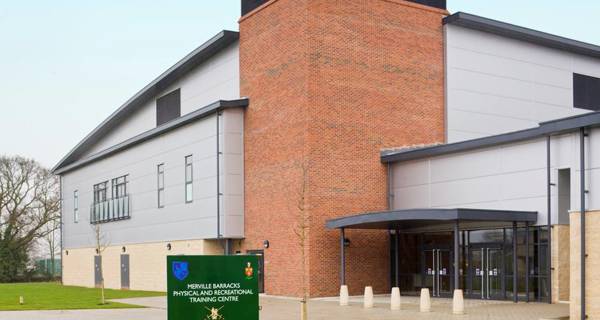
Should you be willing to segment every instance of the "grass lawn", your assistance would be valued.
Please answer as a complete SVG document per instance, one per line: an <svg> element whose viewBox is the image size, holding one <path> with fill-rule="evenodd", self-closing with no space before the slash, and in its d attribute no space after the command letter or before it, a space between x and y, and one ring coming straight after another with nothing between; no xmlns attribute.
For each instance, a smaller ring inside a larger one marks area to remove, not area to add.
<svg viewBox="0 0 600 320"><path fill-rule="evenodd" d="M7 284L0 284L0 310L50 310L73 309L103 309L126 308L141 308L137 306L113 302L104 305L100 305L100 300L101 294L99 289L70 286L63 286L58 283L11 283ZM164 292L136 291L128 291L105 289L106 300L114 299L160 296L165 296ZM19 295L24 297L24 305L19 305Z"/></svg>

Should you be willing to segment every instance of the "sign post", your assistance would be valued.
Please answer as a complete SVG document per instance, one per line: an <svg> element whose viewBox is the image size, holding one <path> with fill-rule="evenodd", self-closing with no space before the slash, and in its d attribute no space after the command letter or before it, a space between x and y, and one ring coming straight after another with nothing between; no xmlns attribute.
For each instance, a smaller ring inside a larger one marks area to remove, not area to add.
<svg viewBox="0 0 600 320"><path fill-rule="evenodd" d="M185 320L189 319L208 320L233 320L237 319L258 320L259 316L258 293L258 260L256 256L237 255L233 256L167 256L167 292L168 320Z"/></svg>

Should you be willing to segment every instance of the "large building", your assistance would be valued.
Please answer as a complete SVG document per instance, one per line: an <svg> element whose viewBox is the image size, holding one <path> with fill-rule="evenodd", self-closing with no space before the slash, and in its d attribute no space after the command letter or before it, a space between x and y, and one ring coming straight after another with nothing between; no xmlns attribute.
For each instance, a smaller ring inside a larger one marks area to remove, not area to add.
<svg viewBox="0 0 600 320"><path fill-rule="evenodd" d="M256 254L261 256L261 289L269 295L298 296L306 285L311 296L336 296L341 285L348 285L351 294L359 294L368 284L381 294L398 285L404 294L415 294L422 288L429 288L434 296L451 295L454 288L462 288L468 298L524 301L571 302L571 316L600 315L600 277L594 266L600 262L600 249L594 240L600 233L599 196L592 187L600 181L600 158L593 142L600 129L600 47L460 12L450 15L443 1L374 0L370 1L287 0L243 1L239 32L223 31L199 47L128 100L70 151L53 170L62 180L63 283L73 285L98 286L102 269L107 287L165 291L167 254ZM303 244L297 234L306 231Z"/></svg>

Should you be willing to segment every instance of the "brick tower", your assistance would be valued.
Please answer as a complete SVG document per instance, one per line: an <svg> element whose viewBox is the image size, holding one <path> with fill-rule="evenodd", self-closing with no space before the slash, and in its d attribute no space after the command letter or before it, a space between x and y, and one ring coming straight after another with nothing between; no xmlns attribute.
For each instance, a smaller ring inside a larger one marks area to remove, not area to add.
<svg viewBox="0 0 600 320"><path fill-rule="evenodd" d="M265 288L269 295L301 296L303 263L307 288L310 296L335 296L339 289L339 232L325 229L326 220L339 216L387 209L386 188L386 167L380 162L379 153L382 148L444 141L444 52L442 18L448 13L444 10L404 0L270 0L240 18L240 61L241 95L251 98L245 117L245 239L242 243L243 250L262 249L264 239L271 245L265 251ZM389 237L386 231L351 231L346 233L351 242L347 250L347 282L351 294L361 293L365 285L372 285L376 292L388 292L390 284L390 256ZM309 227L306 240L306 260L302 259L300 241L295 232L302 218L299 206L301 194L305 194L303 204Z"/></svg>

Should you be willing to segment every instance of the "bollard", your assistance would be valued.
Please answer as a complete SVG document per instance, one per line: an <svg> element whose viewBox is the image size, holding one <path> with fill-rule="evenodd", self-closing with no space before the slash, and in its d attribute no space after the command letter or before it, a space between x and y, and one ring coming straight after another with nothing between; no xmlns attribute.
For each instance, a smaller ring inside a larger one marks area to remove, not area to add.
<svg viewBox="0 0 600 320"><path fill-rule="evenodd" d="M401 302L400 291L398 287L393 287L392 289L391 296L391 300L390 304L391 310L400 310L401 306Z"/></svg>
<svg viewBox="0 0 600 320"><path fill-rule="evenodd" d="M340 306L348 306L349 302L349 297L348 288L346 285L342 285L340 289Z"/></svg>
<svg viewBox="0 0 600 320"><path fill-rule="evenodd" d="M455 289L453 295L453 314L457 314L458 315L463 314L465 313L464 306L463 291L460 289Z"/></svg>
<svg viewBox="0 0 600 320"><path fill-rule="evenodd" d="M430 297L429 290L428 288L423 288L421 289L420 302L420 312L430 312L431 310L431 301Z"/></svg>
<svg viewBox="0 0 600 320"><path fill-rule="evenodd" d="M373 298L373 291L371 286L367 286L366 288L365 286L364 297L364 308L373 308L374 303Z"/></svg>

